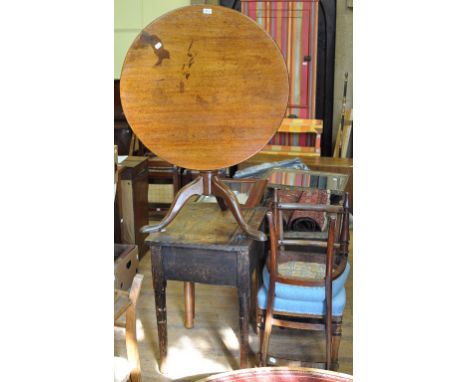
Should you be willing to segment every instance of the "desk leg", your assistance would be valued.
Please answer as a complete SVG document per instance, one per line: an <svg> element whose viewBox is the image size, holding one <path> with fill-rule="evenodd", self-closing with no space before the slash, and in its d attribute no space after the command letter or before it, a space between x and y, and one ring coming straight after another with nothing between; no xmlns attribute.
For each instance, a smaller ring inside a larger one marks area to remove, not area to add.
<svg viewBox="0 0 468 382"><path fill-rule="evenodd" d="M158 330L158 334L160 357L160 363L159 368L161 373L165 372L167 353L167 322L166 299L166 290L167 282L165 278L162 259L162 253L161 248L153 247L152 250L152 268L153 284L155 296L156 318Z"/></svg>
<svg viewBox="0 0 468 382"><path fill-rule="evenodd" d="M249 322L250 313L251 281L249 267L249 253L238 253L238 281L237 288L239 304L239 318L240 340L240 369L248 368L249 342L248 344Z"/></svg>
<svg viewBox="0 0 468 382"><path fill-rule="evenodd" d="M184 290L185 312L185 321L184 326L187 328L192 328L194 320L195 312L195 283L191 282L184 282Z"/></svg>

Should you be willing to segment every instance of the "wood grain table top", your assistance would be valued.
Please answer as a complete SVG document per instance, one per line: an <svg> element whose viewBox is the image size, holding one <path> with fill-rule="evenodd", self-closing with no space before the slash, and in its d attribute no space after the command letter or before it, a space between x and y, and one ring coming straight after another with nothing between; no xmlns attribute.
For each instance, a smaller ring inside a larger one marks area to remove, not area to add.
<svg viewBox="0 0 468 382"><path fill-rule="evenodd" d="M151 234L147 237L146 242L150 244L169 245L176 245L182 247L229 250L238 250L241 248L246 248L252 244L253 240L247 237L239 226L230 210L222 211L217 204L213 203L189 202L180 212L173 222L167 227L165 231ZM247 223L253 228L258 229L263 221L267 209L264 206L242 210L242 213Z"/></svg>
<svg viewBox="0 0 468 382"><path fill-rule="evenodd" d="M282 54L273 39L255 22L239 12L221 6L202 5L179 8L160 17L144 28L129 49L123 66L120 85L123 110L132 129L145 146L164 160L181 167L200 170L213 170L234 165L247 159L259 151L270 140L281 124L287 105L289 84L287 70Z"/></svg>

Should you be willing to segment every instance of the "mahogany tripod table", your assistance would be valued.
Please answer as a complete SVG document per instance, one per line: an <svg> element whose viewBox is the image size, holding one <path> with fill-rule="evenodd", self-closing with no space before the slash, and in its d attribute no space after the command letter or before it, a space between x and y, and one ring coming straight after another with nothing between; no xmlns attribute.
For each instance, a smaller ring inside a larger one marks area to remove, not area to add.
<svg viewBox="0 0 468 382"><path fill-rule="evenodd" d="M160 17L144 28L129 49L122 69L120 86L123 110L132 129L145 146L161 158L180 167L200 171L200 176L180 190L166 216L158 225L142 227L144 233L159 232L171 222L192 195L215 195L222 210L229 209L242 229L248 236L261 241L267 240L265 234L247 225L241 213L236 196L217 178L217 170L238 164L260 151L278 129L284 116L287 104L289 88L287 70L282 54L275 42L260 26L248 17L236 11L220 6L201 5L179 8Z"/></svg>
<svg viewBox="0 0 468 382"><path fill-rule="evenodd" d="M219 210L216 204L195 202L187 205L181 212L178 218L165 231L149 235L146 241L150 246L151 251L153 286L154 287L160 358L160 371L164 373L168 346L166 299L166 290L167 280L177 280L186 282L236 286L239 304L240 360L240 368L248 368L247 359L249 346L248 341L248 328L251 309L252 275L257 269L257 255L262 252L263 244L245 236L230 212ZM266 211L265 206L242 210L243 217L253 228L258 229L262 224Z"/></svg>

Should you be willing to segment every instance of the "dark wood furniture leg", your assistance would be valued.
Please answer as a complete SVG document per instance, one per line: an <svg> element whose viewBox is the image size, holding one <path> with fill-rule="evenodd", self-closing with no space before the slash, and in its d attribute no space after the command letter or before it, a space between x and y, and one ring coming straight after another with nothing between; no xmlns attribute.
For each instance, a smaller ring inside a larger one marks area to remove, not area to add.
<svg viewBox="0 0 468 382"><path fill-rule="evenodd" d="M152 268L153 284L155 296L156 318L158 330L158 335L160 358L160 363L159 368L161 373L164 374L167 356L167 321L166 298L166 288L167 282L165 278L162 257L162 252L160 247L153 247L151 251L152 253Z"/></svg>
<svg viewBox="0 0 468 382"><path fill-rule="evenodd" d="M250 313L250 299L251 295L250 286L250 280L249 263L248 259L249 253L242 253L238 256L237 275L237 289L239 304L239 321L240 343L240 368L243 369L248 367L248 360L249 348L248 337Z"/></svg>
<svg viewBox="0 0 468 382"><path fill-rule="evenodd" d="M331 348L331 370L338 370L339 365L338 362L338 354L341 340L342 332L342 317L338 317L333 323L332 343Z"/></svg>
<svg viewBox="0 0 468 382"><path fill-rule="evenodd" d="M261 335L262 340L261 345L261 350L259 355L260 361L260 367L264 367L267 366L267 357L268 353L269 341L272 329L272 307L268 306L265 312L265 316L263 326L263 332ZM268 294L274 294L274 288L269 288ZM272 293L270 291L273 289Z"/></svg>
<svg viewBox="0 0 468 382"><path fill-rule="evenodd" d="M259 343L262 344L263 342L264 328L265 330L264 324L265 326L265 317L266 311L261 309L257 306L256 309L256 333L259 337ZM261 351L257 353L257 360L256 358L257 365L262 366L262 353Z"/></svg>

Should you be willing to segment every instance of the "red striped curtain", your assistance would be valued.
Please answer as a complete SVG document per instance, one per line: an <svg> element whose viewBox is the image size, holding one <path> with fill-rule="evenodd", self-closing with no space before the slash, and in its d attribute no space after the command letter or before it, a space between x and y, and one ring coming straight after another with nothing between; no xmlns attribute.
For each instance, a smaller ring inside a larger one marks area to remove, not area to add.
<svg viewBox="0 0 468 382"><path fill-rule="evenodd" d="M315 118L317 43L318 13L318 0L292 1L276 1L242 0L241 4L243 13L249 16L265 29L277 43L282 52L289 71L290 83L289 106L287 110L287 116L292 114L299 118Z"/></svg>

